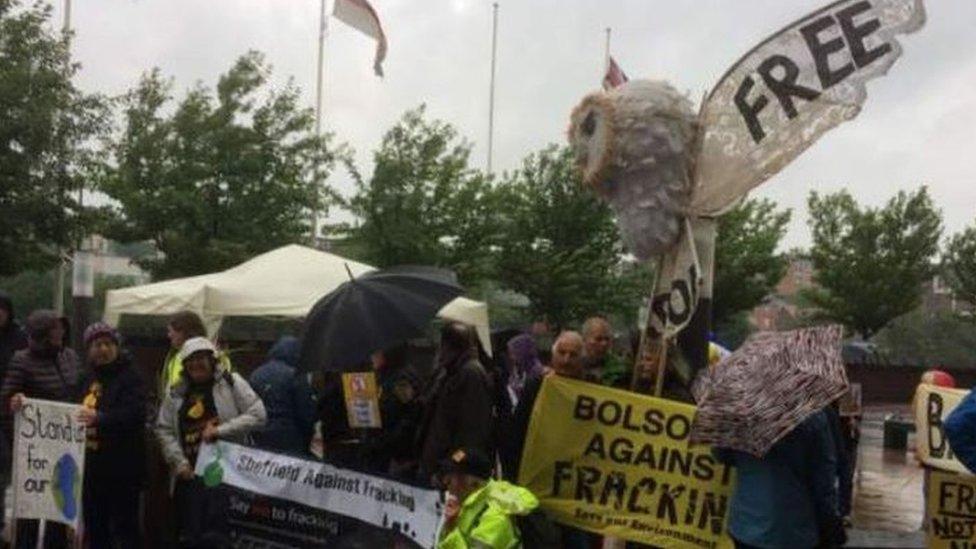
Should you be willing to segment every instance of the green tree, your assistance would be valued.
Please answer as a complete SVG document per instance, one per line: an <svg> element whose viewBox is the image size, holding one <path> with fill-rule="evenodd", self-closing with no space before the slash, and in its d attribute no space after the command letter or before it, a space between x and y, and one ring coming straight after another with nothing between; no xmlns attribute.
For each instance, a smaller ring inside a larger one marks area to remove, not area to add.
<svg viewBox="0 0 976 549"><path fill-rule="evenodd" d="M777 248L786 231L791 215L790 210L776 210L776 204L768 199L749 199L719 218L715 255L715 274L713 290L713 321L716 326L721 326L741 312L753 309L771 292L786 272L787 260L783 254L777 253Z"/></svg>
<svg viewBox="0 0 976 549"><path fill-rule="evenodd" d="M0 212L0 275L9 275L29 269L47 268L56 261L62 248L70 247L85 230L91 219L77 201L77 192L89 176L94 145L98 137L107 127L107 107L103 97L81 93L71 81L81 66L70 61L67 39L55 35L51 28L51 7L38 2L26 8L19 0L0 0Z"/></svg>
<svg viewBox="0 0 976 549"><path fill-rule="evenodd" d="M941 232L941 213L934 206L925 186L912 193L900 192L882 208L861 208L846 190L830 195L811 194L808 201L814 243L811 252L818 289L810 292L808 296L824 318L842 323L866 341L894 319L916 308L920 303L923 283L935 274L934 261Z"/></svg>
<svg viewBox="0 0 976 549"><path fill-rule="evenodd" d="M171 82L163 79L158 68L143 76L141 82L122 99L124 127L110 147L112 157L101 181L101 189L117 202L114 220L108 227L107 235L122 242L151 241L161 254L139 259L137 263L158 278L191 275L223 269L278 246L308 239L313 213L323 211L329 191L324 183L342 149L332 147L331 136L315 136L313 111L301 106L300 90L291 82L279 89L269 85L270 68L258 52L248 52L220 77L215 91L198 84L171 110Z"/></svg>
<svg viewBox="0 0 976 549"><path fill-rule="evenodd" d="M333 234L346 236L341 248L362 260L380 267L402 264L425 264L454 269L462 283L470 289L476 289L492 276L494 269L494 243L499 238L496 195L489 179L469 166L470 145L459 137L455 129L445 122L427 119L424 105L405 113L399 122L385 134L379 149L375 151L373 173L367 181L355 166L349 166L356 183L356 193L344 203L357 219L355 225L334 227Z"/></svg>
<svg viewBox="0 0 976 549"><path fill-rule="evenodd" d="M948 282L955 292L957 297L976 307L976 226L966 228L966 229L952 237L948 243L943 260Z"/></svg>
<svg viewBox="0 0 976 549"><path fill-rule="evenodd" d="M973 329L972 321L950 312L937 312L930 314L921 309L917 309L896 319L877 334L875 340L889 361L896 364L907 364L929 367L942 366L976 368L976 333Z"/></svg>
<svg viewBox="0 0 976 549"><path fill-rule="evenodd" d="M632 319L640 303L640 297L650 291L650 282L647 269L626 260L622 244L609 207L583 186L569 149L551 146L526 158L521 168L508 176L499 189L502 207L498 215L504 224L504 238L499 241L498 278L504 285L528 298L533 318L544 318L558 326L565 326L594 313L619 314Z"/></svg>

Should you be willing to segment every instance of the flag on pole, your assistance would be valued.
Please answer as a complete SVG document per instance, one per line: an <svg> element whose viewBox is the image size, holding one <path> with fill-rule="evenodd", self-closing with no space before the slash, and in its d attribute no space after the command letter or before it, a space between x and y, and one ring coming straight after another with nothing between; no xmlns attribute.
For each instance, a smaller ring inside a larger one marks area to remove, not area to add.
<svg viewBox="0 0 976 549"><path fill-rule="evenodd" d="M336 18L350 26L375 39L377 43L374 61L374 70L377 76L383 76L382 63L385 58L387 50L387 41L379 19L376 12L367 0L336 0L333 13Z"/></svg>
<svg viewBox="0 0 976 549"><path fill-rule="evenodd" d="M603 81L603 87L606 91L620 86L629 80L626 74L622 70L616 62L614 58L610 55L606 74L605 75Z"/></svg>

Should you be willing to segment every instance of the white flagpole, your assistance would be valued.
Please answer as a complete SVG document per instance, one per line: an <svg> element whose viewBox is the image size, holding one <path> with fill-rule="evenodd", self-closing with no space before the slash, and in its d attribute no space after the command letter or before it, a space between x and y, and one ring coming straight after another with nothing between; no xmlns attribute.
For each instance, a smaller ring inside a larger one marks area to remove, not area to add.
<svg viewBox="0 0 976 549"><path fill-rule="evenodd" d="M323 87L324 55L324 46L327 29L327 21L326 8L327 0L321 0L320 5L320 18L319 31L318 54L316 88L316 135L321 134L322 99Z"/></svg>
<svg viewBox="0 0 976 549"><path fill-rule="evenodd" d="M322 111L323 82L324 64L324 48L327 31L327 9L326 11L327 0L320 0L320 14L316 82L316 100L315 123L315 134L317 137L321 135ZM319 212L317 208L312 211L311 228L310 226L312 243L314 246L318 233L318 216Z"/></svg>
<svg viewBox="0 0 976 549"><path fill-rule="evenodd" d="M495 79L496 67L496 55L497 35L498 13L499 6L498 2L493 2L493 9L492 50L490 74L489 108L487 167L486 171L490 176L492 172L493 138L494 116Z"/></svg>

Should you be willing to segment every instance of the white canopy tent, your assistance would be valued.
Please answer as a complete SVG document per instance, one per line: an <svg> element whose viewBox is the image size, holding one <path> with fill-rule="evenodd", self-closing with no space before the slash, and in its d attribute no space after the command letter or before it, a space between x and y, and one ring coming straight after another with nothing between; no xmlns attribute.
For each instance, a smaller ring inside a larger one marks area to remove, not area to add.
<svg viewBox="0 0 976 549"><path fill-rule="evenodd" d="M190 310L199 314L212 332L217 330L225 316L241 316L304 317L318 300L349 279L349 273L357 277L376 268L300 245L288 245L255 257L244 263L221 272L108 291L106 298L104 321L116 326L121 314L170 315L183 310ZM491 354L490 332L487 304L460 297L445 306L438 314L440 318L461 322L474 326L485 349Z"/></svg>

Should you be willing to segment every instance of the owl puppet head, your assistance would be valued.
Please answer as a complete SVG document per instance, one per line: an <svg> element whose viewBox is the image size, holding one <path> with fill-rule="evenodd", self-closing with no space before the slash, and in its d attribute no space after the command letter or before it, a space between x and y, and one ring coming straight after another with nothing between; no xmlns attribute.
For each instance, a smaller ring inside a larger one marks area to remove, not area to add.
<svg viewBox="0 0 976 549"><path fill-rule="evenodd" d="M664 81L636 80L608 91L590 94L573 110L569 132L569 140L585 182L610 203L616 214L616 219L628 249L641 260L647 260L672 248L678 239L692 189L693 151L697 138L697 120L690 101Z"/></svg>

